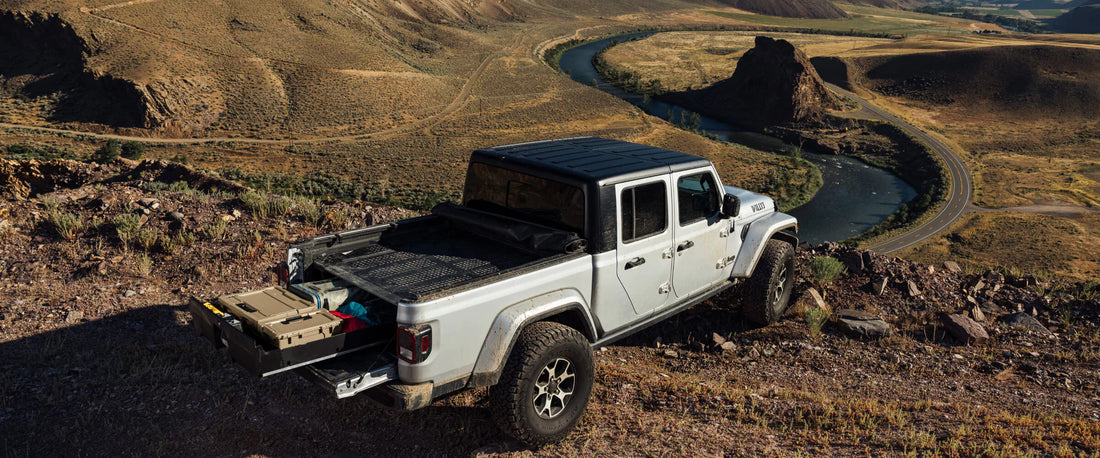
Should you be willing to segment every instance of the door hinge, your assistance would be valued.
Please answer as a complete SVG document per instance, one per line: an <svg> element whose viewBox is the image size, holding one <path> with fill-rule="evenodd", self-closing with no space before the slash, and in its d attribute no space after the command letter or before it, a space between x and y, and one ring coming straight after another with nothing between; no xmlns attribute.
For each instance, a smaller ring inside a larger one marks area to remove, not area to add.
<svg viewBox="0 0 1100 458"><path fill-rule="evenodd" d="M729 232L730 233L728 228L724 228L726 229L722 229L719 234L719 237L724 238L729 236Z"/></svg>
<svg viewBox="0 0 1100 458"><path fill-rule="evenodd" d="M722 269L734 262L735 256L731 256L725 258L719 259L716 264L716 269Z"/></svg>
<svg viewBox="0 0 1100 458"><path fill-rule="evenodd" d="M672 250L670 247L669 249L663 252L662 253L662 258L665 259L671 259L672 257Z"/></svg>
<svg viewBox="0 0 1100 458"><path fill-rule="evenodd" d="M658 291L659 294L668 294L670 291L670 286L667 282L659 286Z"/></svg>

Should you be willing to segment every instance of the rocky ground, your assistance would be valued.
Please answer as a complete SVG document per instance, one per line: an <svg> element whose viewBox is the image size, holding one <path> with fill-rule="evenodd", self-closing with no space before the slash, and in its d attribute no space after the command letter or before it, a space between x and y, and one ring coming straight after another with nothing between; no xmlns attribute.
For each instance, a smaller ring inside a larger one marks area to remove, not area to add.
<svg viewBox="0 0 1100 458"><path fill-rule="evenodd" d="M954 265L928 266L830 244L801 248L795 307L776 325L753 329L739 319L735 292L701 305L597 353L597 383L591 405L576 432L563 443L537 451L524 450L498 432L486 411L486 389L467 391L413 413L390 412L363 399L334 400L294 375L254 380L193 333L184 304L189 296L209 297L271 284L283 249L293 240L327 231L412 216L409 212L359 203L313 201L267 196L173 163L118 161L106 166L67 161L0 163L0 335L0 447L6 455L208 455L577 454L995 454L1090 455L1100 450L1100 303L1095 285L1039 284L1031 278L1007 278L996 272L959 272ZM835 257L847 269L831 282L814 268L819 257Z"/></svg>

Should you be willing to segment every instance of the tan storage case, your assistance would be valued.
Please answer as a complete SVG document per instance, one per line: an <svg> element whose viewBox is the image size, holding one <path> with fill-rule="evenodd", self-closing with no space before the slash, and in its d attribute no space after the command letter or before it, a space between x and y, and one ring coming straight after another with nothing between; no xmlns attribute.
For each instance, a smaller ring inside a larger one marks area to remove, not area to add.
<svg viewBox="0 0 1100 458"><path fill-rule="evenodd" d="M315 312L267 322L261 325L260 331L272 341L279 349L283 349L327 338L339 333L342 320L333 315L326 310L318 310L314 308Z"/></svg>
<svg viewBox="0 0 1100 458"><path fill-rule="evenodd" d="M251 329L258 329L267 323L318 311L317 306L311 301L302 298L282 287L269 287L260 290L243 293L225 295L218 298L218 303L233 315L245 322Z"/></svg>

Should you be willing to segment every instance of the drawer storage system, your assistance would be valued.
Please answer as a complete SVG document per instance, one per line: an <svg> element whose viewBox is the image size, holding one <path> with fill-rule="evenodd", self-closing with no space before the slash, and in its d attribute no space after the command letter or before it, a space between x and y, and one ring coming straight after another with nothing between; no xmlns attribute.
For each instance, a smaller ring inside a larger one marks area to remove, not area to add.
<svg viewBox="0 0 1100 458"><path fill-rule="evenodd" d="M188 304L195 328L218 347L226 347L231 358L254 375L264 377L289 370L308 366L355 352L370 354L384 364L372 368L375 374L366 380L372 381L355 386L361 389L376 382L381 383L396 375L396 369L379 371L379 367L385 367L392 363L392 346L396 325L391 312L385 315L387 319L366 327L353 327L354 331L345 332L344 321L329 311L360 297L373 307L393 307L355 288L338 281L327 280L299 285L292 285L290 289L277 286L245 293L223 295L210 303L193 297Z"/></svg>
<svg viewBox="0 0 1100 458"><path fill-rule="evenodd" d="M280 287L270 287L259 290L245 293L223 295L216 301L223 309L245 323L248 327L259 328L268 323L315 312L319 309L315 304L302 298L288 290Z"/></svg>
<svg viewBox="0 0 1100 458"><path fill-rule="evenodd" d="M316 310L312 313L304 314L266 322L261 324L260 329L261 333L268 337L278 348L283 349L331 337L340 332L342 320L333 315L326 310Z"/></svg>

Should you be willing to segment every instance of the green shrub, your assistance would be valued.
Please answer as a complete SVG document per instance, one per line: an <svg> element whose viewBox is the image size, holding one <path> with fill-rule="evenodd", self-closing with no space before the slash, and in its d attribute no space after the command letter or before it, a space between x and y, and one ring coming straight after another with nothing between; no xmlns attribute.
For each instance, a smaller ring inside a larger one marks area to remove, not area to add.
<svg viewBox="0 0 1100 458"><path fill-rule="evenodd" d="M807 307L802 315L807 324L810 335L815 339L819 336L824 325L827 321L830 313L824 309L816 307Z"/></svg>
<svg viewBox="0 0 1100 458"><path fill-rule="evenodd" d="M45 218L47 224L62 238L68 240L72 239L83 227L83 222L80 216L74 213L63 213L54 211L47 214Z"/></svg>
<svg viewBox="0 0 1100 458"><path fill-rule="evenodd" d="M136 241L138 246L147 251L154 247L158 239L159 235L157 231L153 229L143 228L137 232Z"/></svg>
<svg viewBox="0 0 1100 458"><path fill-rule="evenodd" d="M188 182L181 180L175 182L168 186L167 190L174 192L187 193L191 191Z"/></svg>
<svg viewBox="0 0 1100 458"><path fill-rule="evenodd" d="M267 218L269 215L269 203L270 199L268 195L252 191L248 191L240 195L240 199L247 209L252 213L255 218L260 219Z"/></svg>
<svg viewBox="0 0 1100 458"><path fill-rule="evenodd" d="M153 181L141 185L142 189L149 192L154 192L168 190L169 188L169 184L163 182L157 181Z"/></svg>
<svg viewBox="0 0 1100 458"><path fill-rule="evenodd" d="M90 159L95 162L102 163L107 163L112 162L118 158L120 154L121 142L112 138L105 144L96 150L93 154Z"/></svg>
<svg viewBox="0 0 1100 458"><path fill-rule="evenodd" d="M224 235L227 226L227 222L225 220L218 218L211 224L205 227L204 231L208 239L215 241L222 239Z"/></svg>
<svg viewBox="0 0 1100 458"><path fill-rule="evenodd" d="M151 272L153 266L153 262L151 258L146 254L142 253L139 257L135 266L135 271L142 277L148 277Z"/></svg>
<svg viewBox="0 0 1100 458"><path fill-rule="evenodd" d="M288 214L293 207L295 203L293 199L282 197L273 197L267 194L250 191L240 195L240 200L253 215L256 219L262 219L274 216L282 216Z"/></svg>
<svg viewBox="0 0 1100 458"><path fill-rule="evenodd" d="M840 261L835 258L826 256L819 256L812 259L810 265L811 271L818 285L823 288L831 284L845 271L845 267Z"/></svg>
<svg viewBox="0 0 1100 458"><path fill-rule="evenodd" d="M290 198L282 197L275 197L270 199L268 204L269 208L269 213L273 216L283 216L289 213L295 204Z"/></svg>
<svg viewBox="0 0 1100 458"><path fill-rule="evenodd" d="M133 141L127 141L121 145L121 156L128 159L135 160L140 160L145 151L146 147L144 143Z"/></svg>
<svg viewBox="0 0 1100 458"><path fill-rule="evenodd" d="M138 237L141 224L140 216L136 214L122 214L115 217L113 221L117 235L124 249L128 249L131 245Z"/></svg>
<svg viewBox="0 0 1100 458"><path fill-rule="evenodd" d="M321 210L313 200L308 198L297 198L296 206L298 213L303 219L306 222L315 226L319 223L323 215Z"/></svg>

